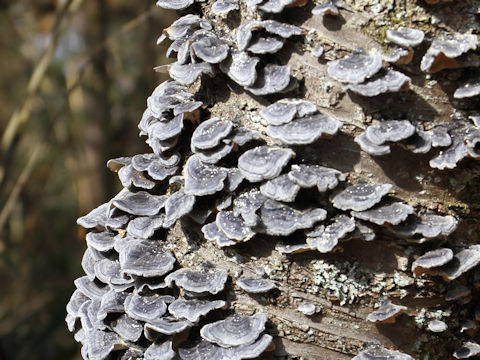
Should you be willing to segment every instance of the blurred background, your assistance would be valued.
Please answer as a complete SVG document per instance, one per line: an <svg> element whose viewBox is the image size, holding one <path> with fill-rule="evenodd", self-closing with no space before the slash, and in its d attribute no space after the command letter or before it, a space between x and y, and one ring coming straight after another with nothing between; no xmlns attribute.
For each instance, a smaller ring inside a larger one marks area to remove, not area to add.
<svg viewBox="0 0 480 360"><path fill-rule="evenodd" d="M165 44L158 47L155 43L162 30L174 20L176 14L156 8L154 0L125 1L121 0L0 0L0 126L1 130L0 163L0 360L47 359L80 359L79 348L67 330L65 322L65 306L74 289L73 280L83 274L80 263L85 247L84 230L76 225L76 219L112 197L121 188L116 175L108 171L105 164L108 159L148 151L147 146L138 136L137 124L146 106L146 98L161 81L165 80L164 75L154 72L152 67L165 63Z"/></svg>

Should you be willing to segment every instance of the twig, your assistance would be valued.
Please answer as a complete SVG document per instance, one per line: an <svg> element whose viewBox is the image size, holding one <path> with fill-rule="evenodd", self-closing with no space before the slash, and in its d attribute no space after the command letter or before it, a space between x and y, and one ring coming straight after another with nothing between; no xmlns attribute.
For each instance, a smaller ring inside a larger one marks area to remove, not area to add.
<svg viewBox="0 0 480 360"><path fill-rule="evenodd" d="M33 151L27 163L21 173L18 179L10 193L6 202L3 208L0 213L0 233L1 233L13 209L18 197L20 194L32 171L35 164L42 148L42 145L37 145Z"/></svg>
<svg viewBox="0 0 480 360"><path fill-rule="evenodd" d="M0 148L1 153L0 164L0 184L2 184L4 179L6 170L5 168L7 157L11 152L15 139L24 128L30 117L33 101L38 89L40 83L44 76L54 54L61 34L60 28L65 18L75 1L76 0L66 0L60 7L57 14L56 19L51 31L51 40L44 52L39 62L36 66L30 78L27 88L27 92L25 101L19 109L15 110L9 120L1 139Z"/></svg>

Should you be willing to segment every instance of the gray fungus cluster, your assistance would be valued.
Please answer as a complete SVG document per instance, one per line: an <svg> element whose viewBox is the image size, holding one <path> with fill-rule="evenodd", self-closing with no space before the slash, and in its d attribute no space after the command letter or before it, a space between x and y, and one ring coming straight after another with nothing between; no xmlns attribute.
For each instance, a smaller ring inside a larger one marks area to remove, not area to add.
<svg viewBox="0 0 480 360"><path fill-rule="evenodd" d="M257 236L269 236L281 254L294 254L306 251L330 252L351 238L370 242L380 233L418 243L448 237L456 228L457 220L451 216L419 212L392 196L392 185L362 181L348 182L345 173L317 164L307 164L297 157L294 149L333 137L342 129L342 122L320 112L312 102L291 97L291 92L298 84L288 65L268 64L266 55L278 52L290 38L305 34L300 27L270 19L243 23L236 29L235 42L220 35L209 21L188 13L166 28L158 41L171 40L167 55L176 57L176 61L166 67L172 79L158 86L147 100L147 107L139 124L140 134L145 136L153 152L109 160L107 166L117 173L124 189L112 199L78 220L78 224L90 230L86 237L87 249L81 263L86 275L75 281L76 289L67 306L67 326L81 344L83 359L230 359L253 359L272 349L272 336L266 332L267 316L260 312L249 316L231 309L225 293L232 290L231 276L237 287L250 294L266 293L276 288L276 283L261 276L240 277L210 264L200 264L194 269L182 267L165 243L168 232L178 221L197 223L202 237L222 248L253 240ZM478 158L479 124L474 118L471 124L460 120L426 129L407 120L384 120L370 126L354 139L364 151L375 156L388 155L393 142L416 153L425 153L436 147L443 148L429 163L435 169L453 168L464 156ZM359 49L344 58L328 62L328 75L345 84L343 89L365 96L407 90L411 79L398 71L385 68L384 63L405 63L424 38L423 31L401 28L387 31L387 38L399 47L387 57ZM206 106L190 88L203 75L226 78L254 96L276 94L282 98L261 109L259 114L267 124L264 135L233 120L207 115ZM438 275L451 282L480 263L480 247L475 245L456 252L448 248L437 248L414 260L411 271L415 276ZM422 71L433 72L450 67L472 66L476 61L476 35L457 35L434 40L421 62ZM246 5L267 14L278 14L288 7L305 5L308 1L288 0L247 0ZM385 298L380 307L366 318L372 322L391 322L408 309ZM413 359L408 355L373 344L353 359ZM240 2L233 0L218 0L210 7L216 15L240 10ZM313 8L314 15L338 16L337 1L327 1ZM184 10L194 4L195 0L161 0L156 4L167 9ZM469 340L453 355L457 358L466 358L480 352L480 346ZM474 96L480 84L477 79L457 89L455 97ZM298 310L310 316L319 311L314 304L304 303ZM427 325L432 332L446 331L446 324L438 320ZM458 288L449 298L454 299L469 293L469 289Z"/></svg>

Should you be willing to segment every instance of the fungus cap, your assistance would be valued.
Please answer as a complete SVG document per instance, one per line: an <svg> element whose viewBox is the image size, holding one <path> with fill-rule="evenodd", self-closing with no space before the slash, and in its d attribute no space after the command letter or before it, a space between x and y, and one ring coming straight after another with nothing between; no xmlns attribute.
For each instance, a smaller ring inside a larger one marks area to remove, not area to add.
<svg viewBox="0 0 480 360"><path fill-rule="evenodd" d="M477 75L477 76L470 80L460 87L456 89L453 96L457 99L468 98L480 95L480 76Z"/></svg>
<svg viewBox="0 0 480 360"><path fill-rule="evenodd" d="M217 0L212 6L212 11L217 15L223 14L227 14L232 11L241 9L237 0Z"/></svg>
<svg viewBox="0 0 480 360"><path fill-rule="evenodd" d="M191 322L187 320L178 320L173 317L164 317L156 319L151 319L145 324L144 328L147 333L155 332L166 335L172 335L180 333L193 326Z"/></svg>
<svg viewBox="0 0 480 360"><path fill-rule="evenodd" d="M332 223L326 227L322 233L317 236L312 236L312 233L307 233L307 243L311 249L315 249L322 253L326 253L332 251L335 246L337 245L339 240L343 238L349 233L355 230L356 227L354 219L342 214L341 214L334 217Z"/></svg>
<svg viewBox="0 0 480 360"><path fill-rule="evenodd" d="M367 320L371 322L378 323L391 323L395 322L395 318L402 313L407 310L407 307L399 305L393 304L389 299L385 299L381 304L379 308L367 316Z"/></svg>
<svg viewBox="0 0 480 360"><path fill-rule="evenodd" d="M223 290L227 279L227 272L223 270L211 271L197 271L185 268L182 268L168 275L165 279L165 281L169 287L173 281L178 286L191 293L200 295L204 293L216 294Z"/></svg>
<svg viewBox="0 0 480 360"><path fill-rule="evenodd" d="M427 327L429 331L436 333L438 333L446 331L448 328L447 324L443 321L435 319L430 321L429 320Z"/></svg>
<svg viewBox="0 0 480 360"><path fill-rule="evenodd" d="M143 356L144 360L171 360L175 359L176 355L177 355L175 351L173 351L172 346L172 340L167 340L162 343L155 342L150 345L146 350Z"/></svg>
<svg viewBox="0 0 480 360"><path fill-rule="evenodd" d="M143 239L147 239L153 236L154 232L162 227L164 218L163 214L155 216L147 216L137 217L131 220L128 224L127 228L127 232L130 236Z"/></svg>
<svg viewBox="0 0 480 360"><path fill-rule="evenodd" d="M352 83L356 84L361 83L366 79L376 74L382 68L382 58L380 54L376 53L369 54L363 49L358 49L353 51L350 55L342 59L335 60L328 62L328 74L332 77L342 82Z"/></svg>
<svg viewBox="0 0 480 360"><path fill-rule="evenodd" d="M143 324L137 321L132 319L126 314L122 314L121 316L111 321L110 324L111 329L116 333L124 340L134 342L138 341L143 332Z"/></svg>
<svg viewBox="0 0 480 360"><path fill-rule="evenodd" d="M318 114L295 119L288 123L276 126L274 125L269 125L266 130L267 134L271 137L279 140L283 143L289 145L306 145L312 143L320 138L329 138L336 134L343 124L339 121L326 115Z"/></svg>
<svg viewBox="0 0 480 360"><path fill-rule="evenodd" d="M248 293L256 294L261 293L265 293L272 290L277 287L274 282L270 280L262 278L254 277L242 277L236 281L236 285Z"/></svg>
<svg viewBox="0 0 480 360"><path fill-rule="evenodd" d="M219 229L216 223L217 222L213 222L203 226L201 230L207 240L215 241L219 247L231 246L237 244L237 241L231 239L226 236L224 232Z"/></svg>
<svg viewBox="0 0 480 360"><path fill-rule="evenodd" d="M408 90L411 78L398 71L388 70L362 83L347 84L344 88L344 90L350 90L363 96L372 97L385 93L404 91Z"/></svg>
<svg viewBox="0 0 480 360"><path fill-rule="evenodd" d="M383 144L379 145L375 144L369 140L366 134L366 132L362 132L360 135L356 136L354 140L360 147L363 151L371 155L376 156L380 156L390 154L391 150L389 144Z"/></svg>
<svg viewBox="0 0 480 360"><path fill-rule="evenodd" d="M468 341L470 342L464 342L461 347L454 352L453 355L456 359L463 359L472 357L477 355L480 354L480 345L474 342Z"/></svg>
<svg viewBox="0 0 480 360"><path fill-rule="evenodd" d="M158 6L165 9L174 10L181 10L185 9L194 3L194 0L158 0L156 4Z"/></svg>
<svg viewBox="0 0 480 360"><path fill-rule="evenodd" d="M134 238L128 240L124 246L123 245L119 252L119 259L121 268L124 273L138 276L149 277L163 276L172 270L176 261L176 259L170 251L164 248L160 241L156 240L152 240L132 239Z"/></svg>
<svg viewBox="0 0 480 360"><path fill-rule="evenodd" d="M105 230L104 232L90 232L86 234L86 240L87 246L92 248L98 251L105 252L113 249L114 243L114 234Z"/></svg>
<svg viewBox="0 0 480 360"><path fill-rule="evenodd" d="M235 216L241 215L245 222L247 226L253 226L257 225L259 221L259 217L256 213L267 199L258 189L253 189L248 192L245 192L239 195L234 201L233 212Z"/></svg>
<svg viewBox="0 0 480 360"><path fill-rule="evenodd" d="M144 191L140 191L135 193L128 192L123 196L119 198L113 199L112 204L117 208L128 213L133 215L144 216L152 216L158 214L163 207L168 197L164 195L156 196L158 195L152 195Z"/></svg>
<svg viewBox="0 0 480 360"><path fill-rule="evenodd" d="M263 95L274 94L282 91L286 89L290 84L290 66L286 65L267 64L258 74L257 79L254 84L246 87L246 89L255 95Z"/></svg>
<svg viewBox="0 0 480 360"><path fill-rule="evenodd" d="M365 211L381 201L382 197L388 193L392 188L392 184L371 184L359 183L348 187L344 190L334 195L331 199L332 202L335 207L344 210Z"/></svg>
<svg viewBox="0 0 480 360"><path fill-rule="evenodd" d="M415 276L419 276L430 269L442 266L450 262L453 258L453 251L448 248L440 248L428 252L416 259L412 264L412 271Z"/></svg>
<svg viewBox="0 0 480 360"><path fill-rule="evenodd" d="M197 57L208 63L215 64L219 63L227 57L229 53L229 46L222 40L215 36L203 36L198 40L194 42L191 47Z"/></svg>
<svg viewBox="0 0 480 360"><path fill-rule="evenodd" d="M107 220L107 212L110 207L110 203L105 203L92 210L87 214L77 219L77 224L85 228L90 229L98 227L104 227Z"/></svg>
<svg viewBox="0 0 480 360"><path fill-rule="evenodd" d="M184 117L183 113L178 115L167 121L159 121L151 125L148 129L148 135L150 139L153 138L157 139L161 141L166 141L180 134L183 128L183 123Z"/></svg>
<svg viewBox="0 0 480 360"><path fill-rule="evenodd" d="M477 36L472 34L456 34L441 38L434 39L430 47L422 59L420 67L422 71L434 73L446 68L456 68L461 67L461 64L454 59L471 50L475 50L477 48L478 40Z"/></svg>
<svg viewBox="0 0 480 360"><path fill-rule="evenodd" d="M298 307L298 311L302 312L305 315L310 316L315 314L319 312L320 310L320 308L314 304L309 302L304 302Z"/></svg>
<svg viewBox="0 0 480 360"><path fill-rule="evenodd" d="M321 4L316 5L312 10L312 14L317 15L317 14L324 15L338 16L340 13L338 7L336 6L337 2L337 0L323 0L323 3Z"/></svg>
<svg viewBox="0 0 480 360"><path fill-rule="evenodd" d="M170 66L169 71L169 75L175 80L182 84L186 85L190 85L194 83L202 74L214 75L214 70L211 64L203 62L201 63L196 63L184 64L174 63Z"/></svg>
<svg viewBox="0 0 480 360"><path fill-rule="evenodd" d="M293 150L284 148L265 146L261 146L247 151L238 158L238 167L245 178L251 182L256 182L268 179L272 179L278 176L284 167L295 154Z"/></svg>
<svg viewBox="0 0 480 360"><path fill-rule="evenodd" d="M218 166L203 163L200 159L198 155L192 155L187 161L184 169L185 183L184 190L185 194L199 196L211 195L223 189L225 185L224 182L228 173L226 169Z"/></svg>
<svg viewBox="0 0 480 360"><path fill-rule="evenodd" d="M287 174L283 174L273 179L268 181L260 186L260 190L262 194L271 199L279 201L288 202L293 202L295 199L297 194L300 189L300 186L292 180L290 178Z"/></svg>
<svg viewBox="0 0 480 360"><path fill-rule="evenodd" d="M202 122L195 130L192 135L191 140L191 145L196 149L210 149L220 144L221 140L227 137L231 132L233 128L233 125L231 121L224 121L218 118L212 118Z"/></svg>
<svg viewBox="0 0 480 360"><path fill-rule="evenodd" d="M254 343L262 332L264 331L267 318L265 314L261 313L256 314L251 316L247 316L242 314L236 314L225 319L203 326L200 331L200 335L206 340L225 348L229 348L233 346L249 345Z"/></svg>
<svg viewBox="0 0 480 360"><path fill-rule="evenodd" d="M390 350L377 345L374 346L362 351L351 360L382 360L386 359L391 360L414 360L414 358L406 354L394 350Z"/></svg>
<svg viewBox="0 0 480 360"><path fill-rule="evenodd" d="M257 54L262 54L275 53L281 49L285 42L275 37L270 37L254 36L252 40L249 42L249 46L245 49L252 53Z"/></svg>
<svg viewBox="0 0 480 360"><path fill-rule="evenodd" d="M367 221L372 222L378 225L382 225L386 223L397 225L406 219L409 215L414 213L414 209L410 206L406 204L400 203L392 203L394 204L380 206L375 208L360 212L352 211L351 214L355 217Z"/></svg>
<svg viewBox="0 0 480 360"><path fill-rule="evenodd" d="M335 169L319 166L317 165L295 164L291 166L291 170L288 174L288 177L295 182L302 188L310 188L316 185L319 192L324 192L330 189L334 189L338 185L339 181L345 180L345 175Z"/></svg>
<svg viewBox="0 0 480 360"><path fill-rule="evenodd" d="M414 47L419 45L423 42L424 38L424 31L411 28L400 27L396 30L392 29L388 29L386 32L387 39L396 44L406 47Z"/></svg>
<svg viewBox="0 0 480 360"><path fill-rule="evenodd" d="M255 234L255 232L245 224L245 222L242 217L234 215L233 211L221 211L217 213L216 219L216 223L219 229L230 239L244 242L250 240Z"/></svg>
<svg viewBox="0 0 480 360"><path fill-rule="evenodd" d="M194 205L196 200L195 196L186 194L182 189L169 196L165 204L165 216L163 224L163 228L169 228L174 225L176 221L192 211Z"/></svg>
<svg viewBox="0 0 480 360"><path fill-rule="evenodd" d="M181 299L177 299L170 304L168 310L170 314L179 319L186 319L193 323L197 323L201 317L206 315L211 311L216 309L225 308L226 302L222 300L216 300L212 301L208 300L200 300L196 299L190 300Z"/></svg>
<svg viewBox="0 0 480 360"><path fill-rule="evenodd" d="M470 270L476 266L480 263L480 245L473 245L468 248L462 250L454 255L453 259L441 269L443 273L442 274L446 279L451 281L456 279L466 272Z"/></svg>
<svg viewBox="0 0 480 360"><path fill-rule="evenodd" d="M230 58L228 58L220 64L220 68L227 76L238 84L242 86L252 86L257 79L257 72L256 67L260 60L260 59L256 57L251 57L247 52L241 51L243 52L233 51Z"/></svg>
<svg viewBox="0 0 480 360"><path fill-rule="evenodd" d="M149 295L136 292L127 296L124 304L125 312L133 319L146 322L150 321L152 319L161 318L167 311L167 304L172 303L175 299L173 296L167 295L162 296L157 294L153 294Z"/></svg>
<svg viewBox="0 0 480 360"><path fill-rule="evenodd" d="M266 200L260 210L261 224L265 232L270 235L281 236L287 236L300 229L304 229L312 227L315 223L325 219L327 213L324 209L318 208L310 210L300 211L281 203L271 200Z"/></svg>
<svg viewBox="0 0 480 360"><path fill-rule="evenodd" d="M414 134L416 130L414 126L407 120L386 120L374 125L369 126L365 132L367 139L372 143L377 145L381 145L388 141L395 142L406 139Z"/></svg>

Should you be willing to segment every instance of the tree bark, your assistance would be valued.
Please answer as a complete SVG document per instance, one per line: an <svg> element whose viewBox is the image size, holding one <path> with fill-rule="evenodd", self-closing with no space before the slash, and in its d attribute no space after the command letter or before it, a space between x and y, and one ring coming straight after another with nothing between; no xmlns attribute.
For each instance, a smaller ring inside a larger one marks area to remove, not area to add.
<svg viewBox="0 0 480 360"><path fill-rule="evenodd" d="M400 25L424 29L429 40L440 33L463 32L479 28L473 24L475 5L471 2L428 5L420 1L381 1L376 3L382 11L374 13L369 2L348 1L341 4L340 17L310 15L312 5L285 10L280 19L302 27L306 34L303 43L301 37L289 41L274 61L290 65L292 74L299 80L300 87L288 96L306 99L316 104L321 112L341 120L344 124L341 132L331 140L321 140L309 147L295 147L297 162L321 164L344 172L350 181L367 180L373 183L393 183L395 197L413 206L417 213L428 212L453 215L460 220L460 225L451 237L422 244L413 244L382 232L371 243L355 240L340 243L334 253L322 254L314 252L285 256L275 251L275 239L257 235L255 239L232 249L222 250L202 238L198 228L190 223L172 233L173 249L183 266L190 267L206 261L229 271L252 275L257 267L263 267L269 277L278 283L278 291L266 296L249 296L236 287L229 295L233 307L246 313L261 311L267 314L271 321L269 331L277 335L273 358L284 356L307 359L349 359L369 344L375 343L410 354L418 359L448 359L469 335L459 332L459 324L466 319L473 319L474 300L467 304L447 303L443 296L450 285L436 277L414 278L410 269L413 260L428 250L443 246L456 248L477 242L479 183L477 177L479 166L473 159L464 160L456 169L443 171L432 169L428 164L434 152L420 155L393 145L391 155L374 157L364 153L352 139L376 119L406 119L429 126L450 121L452 115L467 117L476 107L476 101L457 101L451 96L469 70L447 70L429 76L419 70L419 63L428 46L428 42L416 48L413 63L397 67L413 79L409 92L385 94L370 98L345 92L341 84L327 75L327 61L342 57L357 48L390 50L384 35L387 28ZM218 76L212 79L204 77L197 93L208 105L212 116L237 120L246 126L264 133L266 125L257 112L281 96L255 97L222 77ZM384 295L409 309L392 324L375 325L366 321L366 317ZM252 16L252 12L242 11L241 19L234 16L223 18L213 15L205 7L203 12L228 39L239 24ZM436 334L427 330L427 322L439 316L450 325L446 332ZM313 316L305 316L296 309L305 300L321 306L322 312ZM450 18L459 11L470 13L464 23L454 25ZM317 43L325 47L325 53L319 60L310 53ZM464 278L460 282L471 284L470 278Z"/></svg>

